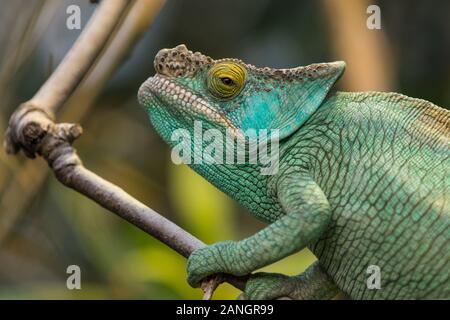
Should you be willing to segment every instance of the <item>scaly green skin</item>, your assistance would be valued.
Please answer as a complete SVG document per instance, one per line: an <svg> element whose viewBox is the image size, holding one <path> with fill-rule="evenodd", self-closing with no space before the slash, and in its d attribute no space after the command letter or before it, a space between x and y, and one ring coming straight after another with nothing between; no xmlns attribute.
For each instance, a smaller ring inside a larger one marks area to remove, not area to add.
<svg viewBox="0 0 450 320"><path fill-rule="evenodd" d="M195 251L188 260L188 282L197 287L205 276L222 272L237 275L247 274L307 247L317 256L318 261L303 274L295 277L257 273L248 282L245 294L249 299L268 299L284 296L302 299L330 299L340 290L355 299L393 299L450 298L450 112L425 101L393 93L330 93L330 89L343 71L344 63L319 64L289 70L259 69L234 59L216 61L198 53L193 54L183 46L160 51L155 59L156 76L149 78L140 88L139 99L148 111L152 123L163 139L173 146L171 134L175 129L185 128L192 134L193 120L202 120L204 128L243 130L250 128L281 129L279 172L269 176L261 175L259 165L214 165L196 164L191 167L220 189L235 199L257 217L269 223L268 227L245 240L221 242ZM245 86L238 95L230 99L217 99L207 86L208 70L216 64L224 62L239 63L247 72ZM381 289L367 289L368 265L380 266L381 273ZM200 152L193 145L192 152Z"/></svg>

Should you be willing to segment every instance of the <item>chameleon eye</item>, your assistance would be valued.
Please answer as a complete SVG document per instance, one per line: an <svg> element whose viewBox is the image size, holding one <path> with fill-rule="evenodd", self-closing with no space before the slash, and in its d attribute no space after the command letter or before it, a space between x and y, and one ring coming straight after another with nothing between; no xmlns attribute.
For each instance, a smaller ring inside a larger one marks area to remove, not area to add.
<svg viewBox="0 0 450 320"><path fill-rule="evenodd" d="M234 62L223 62L214 65L210 69L208 73L207 81L207 85L209 90L211 94L220 99L230 99L236 96L240 93L243 88L245 84L246 74L246 70L240 65Z"/></svg>

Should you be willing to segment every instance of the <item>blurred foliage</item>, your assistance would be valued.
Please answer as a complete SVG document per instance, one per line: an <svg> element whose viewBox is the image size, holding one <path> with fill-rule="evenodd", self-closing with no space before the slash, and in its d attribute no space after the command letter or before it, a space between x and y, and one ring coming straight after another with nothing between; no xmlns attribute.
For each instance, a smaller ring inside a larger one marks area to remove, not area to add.
<svg viewBox="0 0 450 320"><path fill-rule="evenodd" d="M137 87L153 72L152 59L160 48L184 43L191 49L201 51L215 57L237 57L257 65L288 67L316 62L343 59L351 66L358 65L356 59L362 59L362 67L353 73L358 77L370 77L363 65L370 63L365 56L347 57L345 52L336 51L336 31L330 21L334 15L324 14L327 1L267 0L237 1L169 0L152 26L137 47L112 78L82 122L85 133L75 144L86 166L117 185L207 243L229 239L238 240L249 236L264 227L231 200L185 166L175 166L170 160L170 151L150 127L143 110L139 108L136 99ZM201 298L202 292L186 285L185 259L173 251L86 198L62 186L51 176L38 184L35 173L23 171L27 161L23 156L9 157L0 151L0 196L4 204L7 199L24 207L6 238L0 244L0 298L7 299L17 298L100 299L106 298L143 299ZM31 97L45 80L81 32L64 29L67 4L78 3L82 10L82 26L86 24L95 7L87 1L0 0L0 130L4 131L9 116L19 103ZM450 32L448 14L450 7L448 1L415 1L413 6L408 0L396 1L376 1L382 8L383 30L386 39L388 60L379 67L390 68L390 89L429 100L444 107L450 105ZM306 268L315 258L307 249L264 269L289 274L297 274ZM80 265L82 272L82 290L66 290L66 267L72 264ZM22 202L20 189L11 191L12 181L19 176L18 185L24 188L37 183L39 188L30 201ZM219 287L214 298L236 298L239 291L226 284ZM0 225L9 213L6 209L0 215ZM48 170L42 162L39 170ZM351 82L358 84L357 77Z"/></svg>

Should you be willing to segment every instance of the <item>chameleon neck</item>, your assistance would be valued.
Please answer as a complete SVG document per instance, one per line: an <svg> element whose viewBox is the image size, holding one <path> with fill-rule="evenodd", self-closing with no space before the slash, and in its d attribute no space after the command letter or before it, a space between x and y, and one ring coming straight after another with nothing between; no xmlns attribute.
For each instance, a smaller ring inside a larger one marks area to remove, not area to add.
<svg viewBox="0 0 450 320"><path fill-rule="evenodd" d="M204 165L190 165L190 167L219 189L227 194L238 202L252 213L256 218L269 223L275 221L282 213L282 209L276 200L276 196L272 195L268 187L270 176L265 176L260 173L260 168L255 165L217 165Z"/></svg>

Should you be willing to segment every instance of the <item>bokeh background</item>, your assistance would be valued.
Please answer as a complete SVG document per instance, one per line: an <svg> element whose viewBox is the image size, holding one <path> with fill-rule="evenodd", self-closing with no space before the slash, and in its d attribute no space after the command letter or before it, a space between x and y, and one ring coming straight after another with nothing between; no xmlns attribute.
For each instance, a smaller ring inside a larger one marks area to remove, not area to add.
<svg viewBox="0 0 450 320"><path fill-rule="evenodd" d="M140 84L153 73L153 57L160 48L186 44L191 50L204 52L214 58L235 57L259 66L290 67L324 61L343 60L347 61L347 71L338 84L340 90L368 90L395 91L431 101L443 107L450 107L450 2L445 0L388 1L344 0L245 0L169 0L165 1L148 1L156 16L139 42L121 63L109 63L107 53L65 105L59 119L81 122L85 132L75 145L88 168L123 188L138 199L183 227L206 243L247 237L264 227L231 200L184 166L175 166L170 159L170 151L152 129L143 110L137 105L136 94ZM31 160L6 155L2 149L0 155L0 298L5 299L101 299L105 298L140 299L199 299L203 292L187 286L184 258L136 228L57 182L41 159ZM0 0L0 131L4 132L10 115L20 103L31 98L52 72L79 35L80 30L68 30L65 26L67 5L80 5L83 28L97 5L86 0ZM264 269L297 275L315 259L308 249ZM82 290L66 289L66 267L73 264L80 266L82 273ZM367 6L377 4L381 9L381 30L367 30ZM215 298L234 299L240 292L225 283L216 291Z"/></svg>

